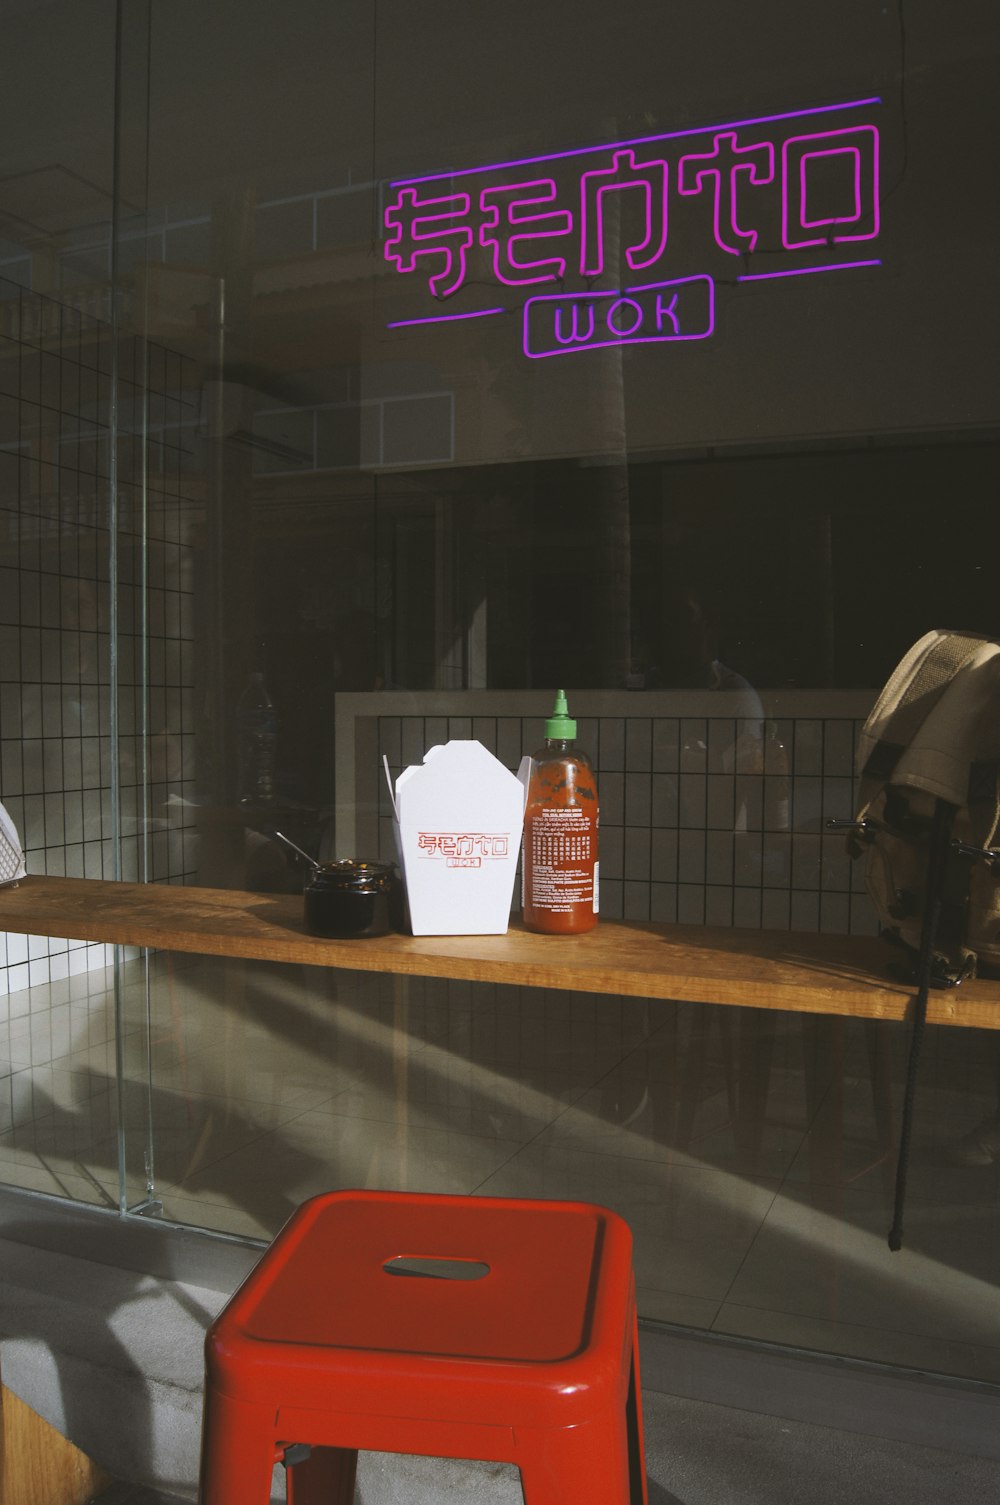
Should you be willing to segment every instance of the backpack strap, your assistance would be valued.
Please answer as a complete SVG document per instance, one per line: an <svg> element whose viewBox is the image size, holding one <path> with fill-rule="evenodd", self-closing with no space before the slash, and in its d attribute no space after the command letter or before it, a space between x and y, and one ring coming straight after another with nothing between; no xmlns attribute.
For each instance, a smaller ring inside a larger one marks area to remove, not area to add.
<svg viewBox="0 0 1000 1505"><path fill-rule="evenodd" d="M902 1244L904 1207L919 1061L925 1029L928 996L931 985L935 943L941 916L944 875L955 811L954 807L938 799L935 805L928 859L929 870L918 966L918 989L915 999L897 1161L893 1221L887 1238L890 1251L898 1252Z"/></svg>

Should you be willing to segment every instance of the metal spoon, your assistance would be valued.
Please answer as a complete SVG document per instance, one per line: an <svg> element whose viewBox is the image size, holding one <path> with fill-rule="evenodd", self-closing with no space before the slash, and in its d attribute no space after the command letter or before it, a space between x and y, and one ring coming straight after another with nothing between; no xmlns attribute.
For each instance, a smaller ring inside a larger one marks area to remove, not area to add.
<svg viewBox="0 0 1000 1505"><path fill-rule="evenodd" d="M315 870L319 868L321 864L298 846L280 831L274 830L273 835L299 856Z"/></svg>

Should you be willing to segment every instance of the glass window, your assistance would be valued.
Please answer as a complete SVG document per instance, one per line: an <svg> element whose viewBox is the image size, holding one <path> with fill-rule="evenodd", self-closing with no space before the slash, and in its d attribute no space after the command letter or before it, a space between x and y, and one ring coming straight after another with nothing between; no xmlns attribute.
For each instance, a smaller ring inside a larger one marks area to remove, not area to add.
<svg viewBox="0 0 1000 1505"><path fill-rule="evenodd" d="M853 813L856 738L878 689L911 642L942 623L1000 634L991 561L998 548L996 352L995 27L985 4L904 16L898 7L624 3L609 27L606 6L435 7L430 19L393 0L259 2L155 0L88 28L72 6L58 40L26 13L13 21L21 50L55 60L25 74L4 106L11 173L1 177L0 312L0 796L24 831L32 870L298 895L306 875L276 831L315 857L394 855L382 759L394 776L447 738L479 740L511 768L538 743L556 686L568 691L601 788L601 923L727 927L864 937L877 927L860 871L826 821ZM130 1113L123 1199L179 1221L261 1236L320 1182L588 1197L620 1206L636 1227L644 1314L705 1329L994 1380L1000 1339L977 1294L995 1264L992 1162L967 1136L997 1113L994 1039L965 1028L930 1032L911 1194L912 1284L899 1283L883 1244L907 1035L899 1026L770 1011L319 973L164 956L123 959ZM119 1173L108 1114L114 1071L86 1064L111 1015L103 950L8 940L0 962L15 1019L45 1013L102 1129L64 1185L87 1198ZM0 1153L12 1179L51 1190L42 1121L56 1113L58 1156L69 1156L79 1117L12 1077ZM119 118L111 117L116 41L122 57ZM62 985L83 1013L55 1021ZM106 200L117 152L119 202Z"/></svg>

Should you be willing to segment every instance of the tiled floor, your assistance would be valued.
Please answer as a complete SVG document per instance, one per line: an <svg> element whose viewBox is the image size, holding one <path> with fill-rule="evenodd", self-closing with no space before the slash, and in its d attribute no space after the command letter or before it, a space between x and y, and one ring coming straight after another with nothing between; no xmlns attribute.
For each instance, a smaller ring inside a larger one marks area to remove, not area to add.
<svg viewBox="0 0 1000 1505"><path fill-rule="evenodd" d="M148 1023L143 963L130 963L124 1001L125 1121L129 1203L143 1202L150 1184L166 1218L262 1239L271 1235L304 1196L346 1185L590 1199L618 1208L634 1227L642 1314L680 1324L1000 1383L1000 1309L995 1284L1000 1248L1000 1169L951 1166L949 1148L994 1106L998 1041L968 1030L930 1031L925 1048L902 1253L887 1250L894 1160L887 1136L898 1123L908 1034L898 1026L478 985L448 984L159 955L153 959ZM107 975L94 974L10 998L14 1015L3 1028L8 1065L5 1132L0 1133L0 1181L92 1201L118 1200L114 1012Z"/></svg>

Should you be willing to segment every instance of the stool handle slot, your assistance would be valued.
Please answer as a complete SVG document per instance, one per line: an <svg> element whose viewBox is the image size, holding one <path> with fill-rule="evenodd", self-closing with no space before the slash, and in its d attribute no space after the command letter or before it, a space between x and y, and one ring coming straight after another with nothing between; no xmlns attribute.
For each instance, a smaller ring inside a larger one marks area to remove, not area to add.
<svg viewBox="0 0 1000 1505"><path fill-rule="evenodd" d="M383 1263L383 1271L390 1275L466 1281L482 1279L490 1272L490 1266L484 1262L461 1257L397 1255Z"/></svg>

